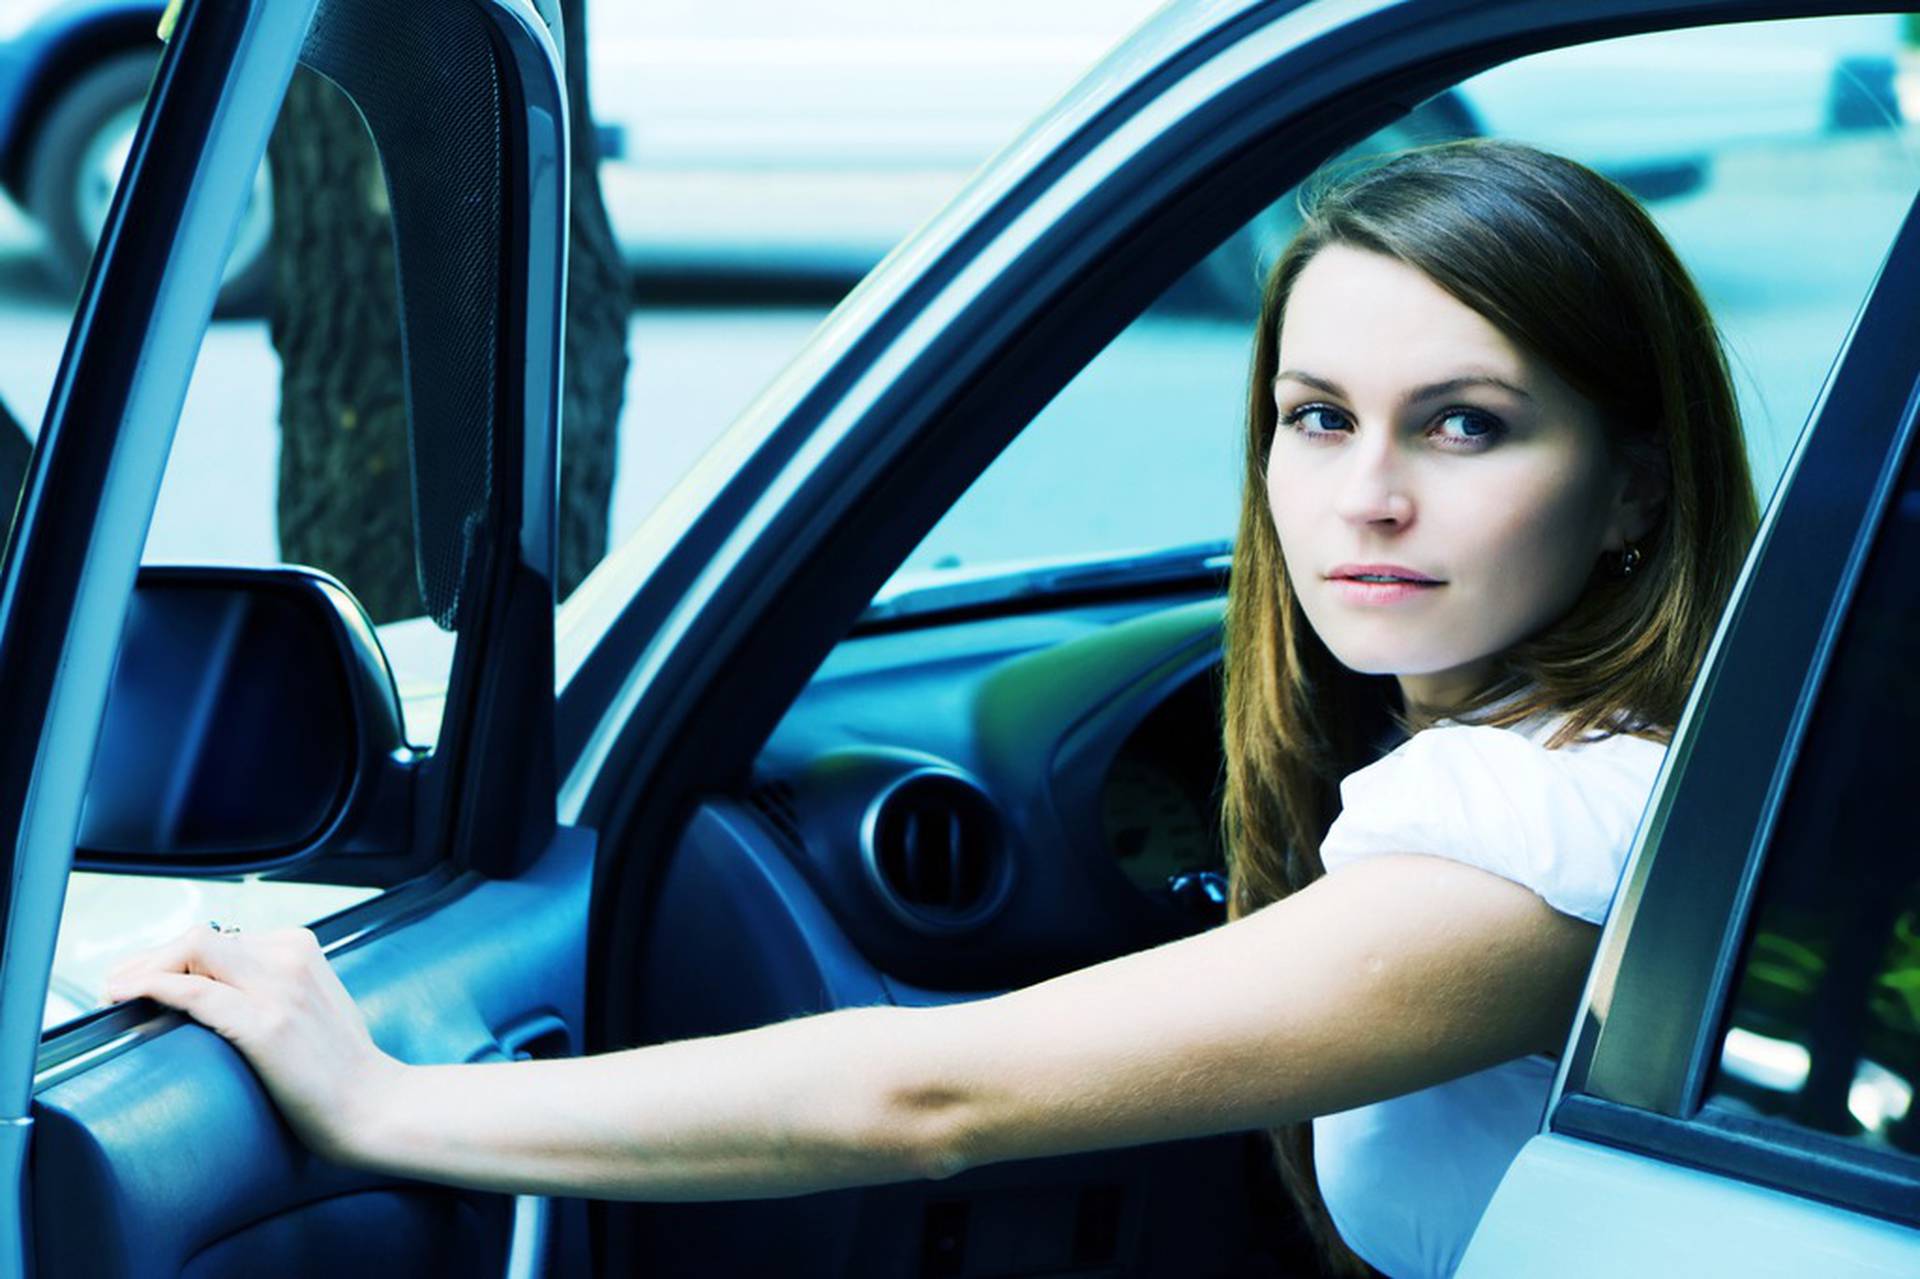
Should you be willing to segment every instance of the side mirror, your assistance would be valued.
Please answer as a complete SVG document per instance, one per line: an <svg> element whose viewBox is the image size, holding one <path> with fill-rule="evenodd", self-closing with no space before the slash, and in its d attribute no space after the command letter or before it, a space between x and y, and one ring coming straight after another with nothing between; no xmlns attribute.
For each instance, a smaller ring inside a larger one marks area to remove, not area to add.
<svg viewBox="0 0 1920 1279"><path fill-rule="evenodd" d="M84 869L204 874L264 870L327 852L391 852L406 848L416 761L407 746L395 682L368 619L344 587L325 575L302 569L142 568L129 608L81 820L75 865Z"/></svg>

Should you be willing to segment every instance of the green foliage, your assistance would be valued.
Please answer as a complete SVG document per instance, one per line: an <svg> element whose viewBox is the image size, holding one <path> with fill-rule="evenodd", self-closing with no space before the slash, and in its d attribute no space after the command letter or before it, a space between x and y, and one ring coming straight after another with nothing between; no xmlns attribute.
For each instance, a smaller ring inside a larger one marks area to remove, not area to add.
<svg viewBox="0 0 1920 1279"><path fill-rule="evenodd" d="M1909 910L1896 923L1889 944L1886 964L1875 985L1870 1004L1876 1021L1888 1029L1910 1035L1920 1035L1920 912Z"/></svg>

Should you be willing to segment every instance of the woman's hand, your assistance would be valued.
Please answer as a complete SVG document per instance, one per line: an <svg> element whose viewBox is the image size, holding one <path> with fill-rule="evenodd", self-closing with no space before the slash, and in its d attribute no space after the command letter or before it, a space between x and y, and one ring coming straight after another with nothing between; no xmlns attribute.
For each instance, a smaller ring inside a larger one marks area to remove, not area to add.
<svg viewBox="0 0 1920 1279"><path fill-rule="evenodd" d="M376 1110L381 1091L405 1066L375 1046L361 1012L328 963L312 932L303 928L244 935L196 927L167 944L124 961L107 979L104 995L114 1003L145 997L183 1012L227 1039L244 1055L298 1135L319 1154L346 1158L364 1117Z"/></svg>

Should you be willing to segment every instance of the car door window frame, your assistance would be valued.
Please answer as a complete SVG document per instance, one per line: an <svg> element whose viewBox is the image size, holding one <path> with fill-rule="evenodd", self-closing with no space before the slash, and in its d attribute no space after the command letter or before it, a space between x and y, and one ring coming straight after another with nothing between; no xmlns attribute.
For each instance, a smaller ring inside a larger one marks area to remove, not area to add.
<svg viewBox="0 0 1920 1279"><path fill-rule="evenodd" d="M1691 25L1878 12L1885 6L1788 0L1648 5L1626 15L1601 0L1541 6L1516 3L1465 16L1453 2L1308 6L1275 20L1249 0L1232 19L1175 7L1154 17L872 274L619 553L597 570L579 606L567 611L558 743L563 813L591 822L624 806L618 796L680 715L649 703L689 679L684 660L727 650L747 625L730 623L776 574L761 559L791 560L835 519L836 490L897 462L902 446L953 414L957 398L995 415L972 420L950 499L975 476L974 455L995 456L1033 413L1181 274L1327 157L1480 70L1552 48ZM1025 326L1071 332L1049 344L1016 335ZM826 645L844 629L836 616L813 628ZM1073 312L1071 325L1048 313L1048 305Z"/></svg>
<svg viewBox="0 0 1920 1279"><path fill-rule="evenodd" d="M69 637L119 634L133 579L116 575L128 547L136 570L153 502L137 500L145 481L157 492L181 402L199 352L218 272L226 212L237 222L248 184L233 177L257 163L297 58L338 58L361 31L317 28L309 6L188 5L162 57L150 103L77 315L6 559L10 604L33 600L32 631L21 625L14 649L80 644L89 661L37 659L38 676L51 696L48 733L63 725L55 797L83 795L93 751L78 732L100 716L58 704L86 694L95 667L111 671L117 647ZM564 78L548 32L558 17L546 0L501 0L475 6L482 44L497 61L502 89L499 273L496 423L486 438L497 483L490 509L491 544L475 561L455 655L447 730L417 779L411 852L358 857L347 872L405 885L323 922L322 940L336 946L435 906L461 872L511 876L532 863L553 839L551 758L554 456L559 397L566 194ZM30 954L51 953L73 852L71 837L13 847L20 875L9 875L7 1013L20 1037L33 999ZM132 1010L103 1008L55 1028L18 1072L33 1091L136 1040ZM69 632L53 626L63 595L47 582L65 582L76 601ZM14 698L25 723L39 719L29 698Z"/></svg>
<svg viewBox="0 0 1920 1279"><path fill-rule="evenodd" d="M1849 609L1909 455L1920 416L1920 314L1909 303L1920 289L1920 200L1915 200L1793 457L1685 712L1605 932L1549 1118L1550 1130L1705 1167L1905 1222L1920 1223L1912 1160L1807 1130L1701 1106L1719 1058L1723 1013L1738 971L1758 886L1780 812Z"/></svg>
<svg viewBox="0 0 1920 1279"><path fill-rule="evenodd" d="M114 203L59 373L0 576L0 688L17 726L0 747L0 812L0 900L6 958L0 985L0 1203L23 1205L42 1006L85 784L116 649L98 638L120 633L177 415L214 299L225 242L239 218L257 158L299 49L306 18L298 5L257 12L248 7L201 4L188 7L172 36L146 115L149 127L128 160L128 181ZM0 1212L0 1270L30 1272L24 1222L17 1211ZM202 67L197 78L175 74L182 65Z"/></svg>
<svg viewBox="0 0 1920 1279"><path fill-rule="evenodd" d="M1485 68L1549 48L1688 25L1876 11L1874 5L1731 3L1642 6L1626 14L1604 3L1499 6L1493 13L1446 3L1305 8L1276 20L1253 4L1232 19L1172 9L1155 18L917 235L905 243L721 441L712 456L593 582L595 596L616 598L571 633L559 716L563 815L616 833L633 850L670 849L686 796L712 777L734 775L769 725L745 715L720 724L695 712L716 667L733 671L731 692L783 707L884 578L931 522L1056 391L1185 269L1323 159L1429 96ZM608 921L643 916L652 859L641 851L603 858L595 881L593 970L625 972L633 947ZM617 1005L598 1031L602 1044L624 1043ZM837 548L832 575L815 572L825 545ZM889 502L862 502L885 483Z"/></svg>
<svg viewBox="0 0 1920 1279"><path fill-rule="evenodd" d="M297 59L317 50L313 4L199 2L181 10L80 306L5 566L0 608L0 688L32 694L7 700L23 726L0 751L0 784L20 796L20 831L6 830L4 998L0 1005L0 1199L0 1272L31 1273L27 1149L41 1092L108 1063L181 1023L138 1003L100 1011L56 1031L44 1049L38 1024L100 711L170 442L217 292L220 263ZM567 215L566 112L551 0L478 0L477 42L499 69L501 144L499 271L482 299L499 334L496 411L484 441L494 482L485 545L470 524L468 568L448 720L457 733L414 823L427 874L335 919L322 938L349 969L401 926L469 935L441 921L510 904L527 917L527 894L488 892L487 877L515 878L538 862L537 904L547 916L583 915L592 839L554 826L551 757L555 470ZM494 1032L503 1051L530 1035L573 1052L584 973L563 961L513 976L550 1015L538 1026L500 1027L445 1019L461 1043ZM338 39L392 31L371 3L339 4L360 9L358 30L323 32Z"/></svg>

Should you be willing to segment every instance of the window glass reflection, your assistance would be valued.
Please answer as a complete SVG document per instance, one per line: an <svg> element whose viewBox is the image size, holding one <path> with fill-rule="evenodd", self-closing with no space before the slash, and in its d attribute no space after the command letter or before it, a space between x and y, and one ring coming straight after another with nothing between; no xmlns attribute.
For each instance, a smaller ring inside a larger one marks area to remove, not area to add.
<svg viewBox="0 0 1920 1279"><path fill-rule="evenodd" d="M1920 812L1910 803L1912 742L1920 727L1920 675L1912 661L1912 636L1920 631L1920 600L1911 587L1920 571L1920 466L1910 459L1901 494L1895 498L1831 667L1763 877L1753 928L1747 943L1708 1104L1737 1112L1769 1116L1885 1149L1920 1154L1920 1110L1913 1095L1920 1078Z"/></svg>

